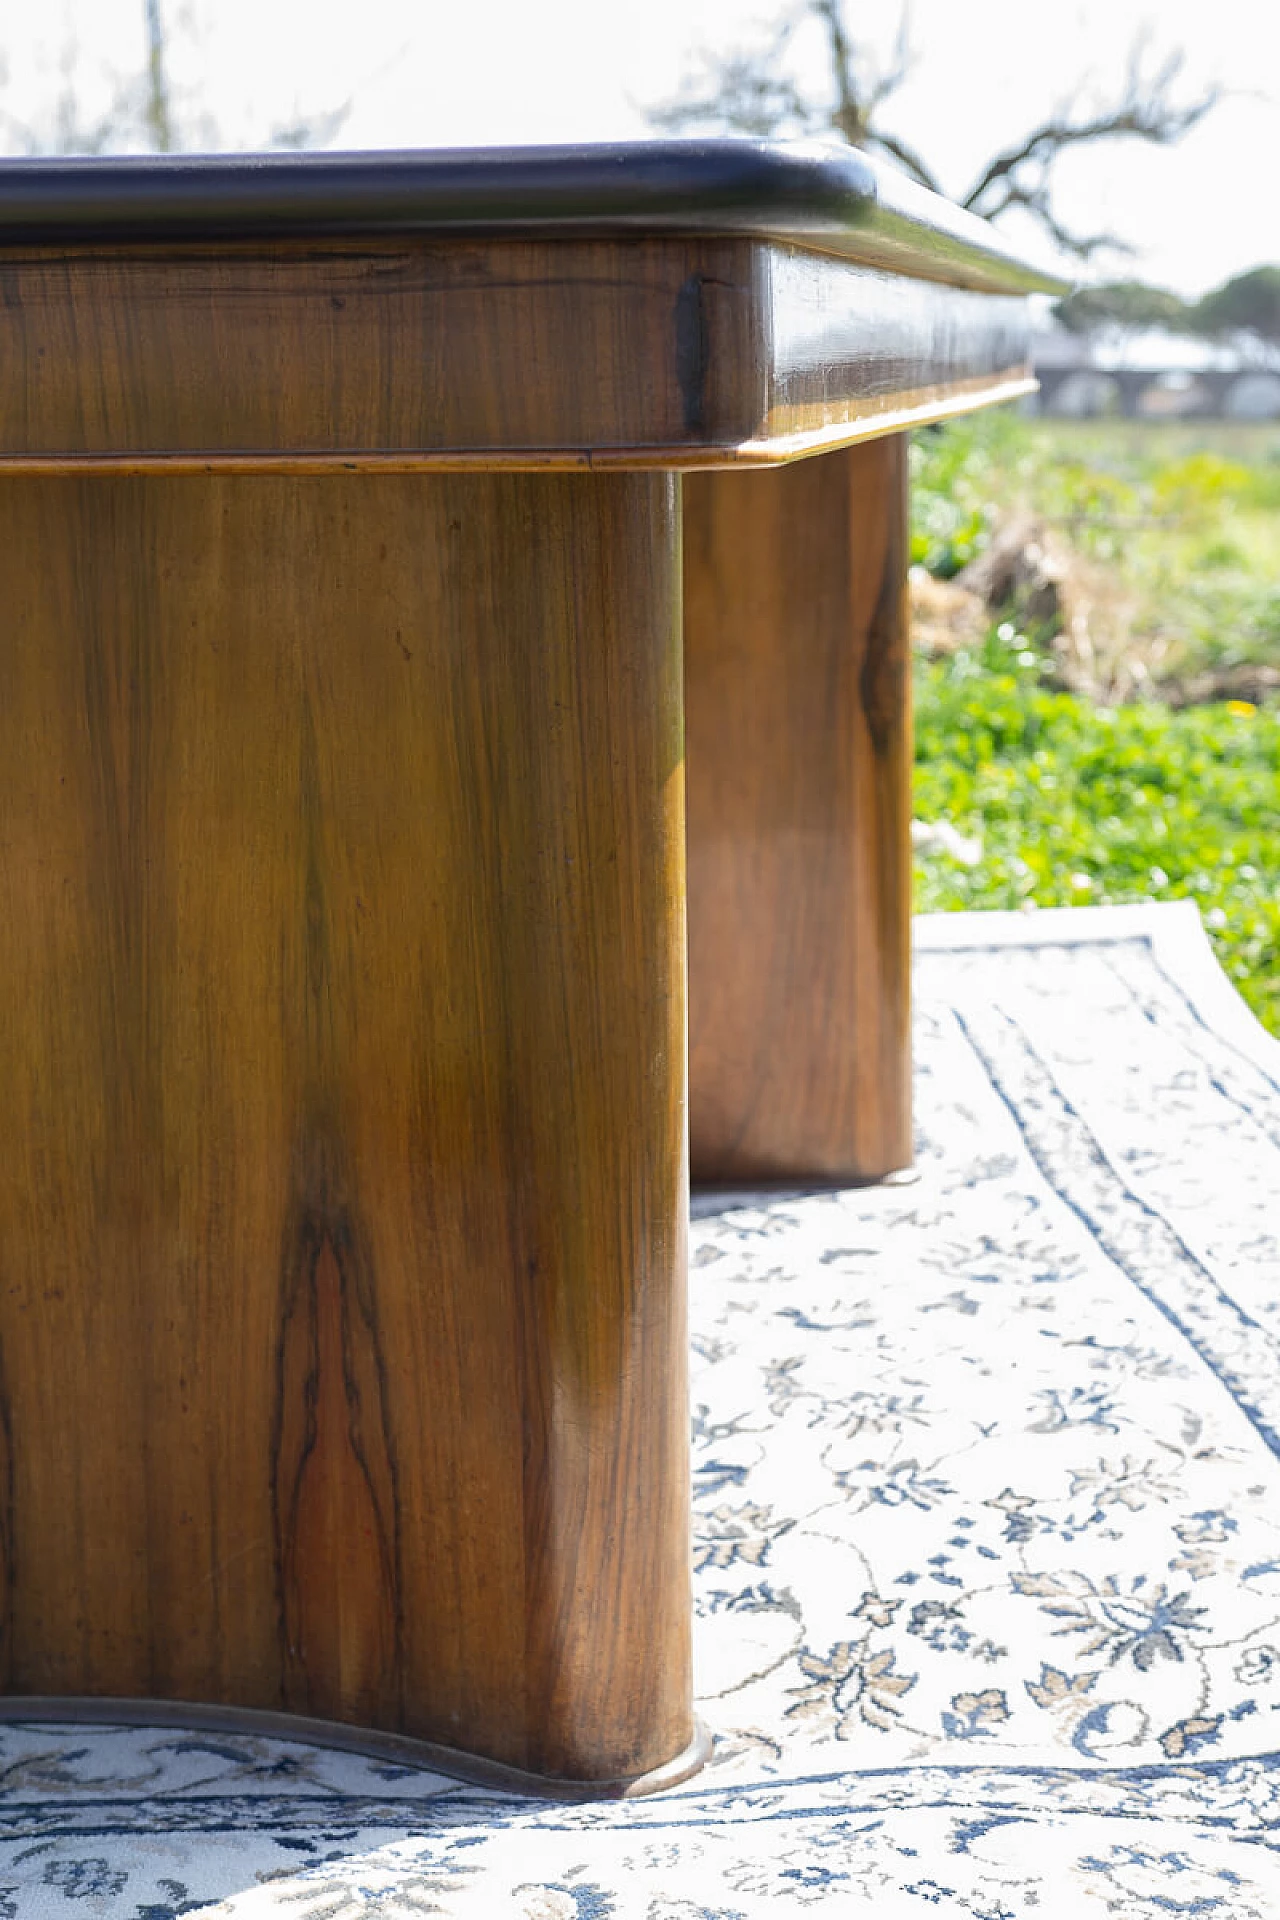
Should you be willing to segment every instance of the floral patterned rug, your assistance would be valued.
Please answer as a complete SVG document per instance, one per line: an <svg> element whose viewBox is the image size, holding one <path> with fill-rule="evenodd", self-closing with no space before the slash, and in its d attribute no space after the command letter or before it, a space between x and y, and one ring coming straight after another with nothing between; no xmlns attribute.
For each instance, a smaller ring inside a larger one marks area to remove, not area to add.
<svg viewBox="0 0 1280 1920"><path fill-rule="evenodd" d="M240 1920L409 1920L750 1920L803 1914L1042 1920L1064 1915L1273 1917L1280 1911L1280 1046L1260 1032L1215 967L1190 906L954 917L920 922L917 970L918 1182L836 1194L696 1197L692 1241L696 1589L701 1710L717 1741L704 1773L657 1798L600 1807L523 1802L398 1765L239 1733L20 1724L0 1728L0 1916L160 1920L195 1912Z"/></svg>

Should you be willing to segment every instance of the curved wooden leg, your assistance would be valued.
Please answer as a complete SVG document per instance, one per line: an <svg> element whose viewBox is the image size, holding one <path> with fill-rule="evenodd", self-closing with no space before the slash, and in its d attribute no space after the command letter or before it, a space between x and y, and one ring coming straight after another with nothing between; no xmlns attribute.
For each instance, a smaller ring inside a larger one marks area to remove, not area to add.
<svg viewBox="0 0 1280 1920"><path fill-rule="evenodd" d="M683 791L676 483L663 476L450 476L0 481L0 1117L0 1365L6 1686L17 1693L145 1696L288 1710L431 1739L538 1774L599 1783L659 1768L691 1740L684 1266Z"/></svg>
<svg viewBox="0 0 1280 1920"><path fill-rule="evenodd" d="M685 603L689 845L691 1166L694 1179L721 1182L804 1178L868 1182L909 1164L911 1154L909 995L910 891L910 750L905 439L895 435L768 472L691 474L685 478Z"/></svg>

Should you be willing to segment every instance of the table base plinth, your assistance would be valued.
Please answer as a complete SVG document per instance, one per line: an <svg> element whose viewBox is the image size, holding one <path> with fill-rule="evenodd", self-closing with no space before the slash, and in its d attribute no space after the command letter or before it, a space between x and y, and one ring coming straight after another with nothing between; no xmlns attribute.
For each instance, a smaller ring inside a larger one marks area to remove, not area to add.
<svg viewBox="0 0 1280 1920"><path fill-rule="evenodd" d="M0 1695L0 1725L49 1725L156 1728L223 1736L292 1741L311 1747L351 1753L395 1766L428 1770L494 1790L565 1801L586 1802L649 1796L677 1785L698 1772L710 1756L713 1738L704 1723L696 1719L689 1745L665 1763L637 1776L588 1780L537 1774L435 1742L297 1715L200 1703L89 1697Z"/></svg>
<svg viewBox="0 0 1280 1920"><path fill-rule="evenodd" d="M688 1502L684 1327L683 796L676 482L663 476L462 477L12 478L0 481L0 595L5 627L0 736L0 1586L0 1684L13 1695L121 1695L291 1712L423 1739L540 1777L617 1787L690 1751Z"/></svg>
<svg viewBox="0 0 1280 1920"><path fill-rule="evenodd" d="M694 1180L728 1184L803 1179L854 1183L878 1179L910 1163L910 686L906 600L906 442L893 436L769 473L688 475L685 480L685 601L689 840L691 1161Z"/></svg>

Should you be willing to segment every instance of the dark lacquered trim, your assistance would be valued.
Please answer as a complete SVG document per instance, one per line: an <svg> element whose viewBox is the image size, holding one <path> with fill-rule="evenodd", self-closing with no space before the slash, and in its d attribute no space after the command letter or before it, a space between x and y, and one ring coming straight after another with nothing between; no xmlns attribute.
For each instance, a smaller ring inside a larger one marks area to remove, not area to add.
<svg viewBox="0 0 1280 1920"><path fill-rule="evenodd" d="M702 1721L696 1719L690 1745L664 1765L628 1779L584 1781L542 1776L436 1743L327 1721L253 1709L197 1703L89 1697L0 1695L0 1724L83 1724L106 1727L187 1729L303 1743L431 1771L458 1781L499 1792L560 1801L588 1802L647 1796L679 1784L701 1769L711 1754L712 1736Z"/></svg>
<svg viewBox="0 0 1280 1920"><path fill-rule="evenodd" d="M851 147L734 139L453 151L36 158L0 160L0 245L404 233L435 234L526 232L543 237L629 233L745 234L810 247L913 275L993 291L1063 291L1066 284L1009 250L990 226Z"/></svg>

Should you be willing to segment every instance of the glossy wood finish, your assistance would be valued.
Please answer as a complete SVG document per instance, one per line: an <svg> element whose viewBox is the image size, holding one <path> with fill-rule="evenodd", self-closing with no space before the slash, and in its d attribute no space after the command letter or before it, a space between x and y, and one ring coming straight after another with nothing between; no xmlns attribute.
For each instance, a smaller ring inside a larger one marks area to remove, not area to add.
<svg viewBox="0 0 1280 1920"><path fill-rule="evenodd" d="M688 765L691 1164L694 1179L724 1183L801 1179L865 1182L906 1166L911 1158L909 995L910 881L910 738L906 563L906 444L898 435L771 473L690 475L685 482L686 722Z"/></svg>
<svg viewBox="0 0 1280 1920"><path fill-rule="evenodd" d="M672 235L643 239L376 239L0 248L0 469L146 471L651 467L770 465L1030 391L1026 301L939 284L757 240Z"/></svg>
<svg viewBox="0 0 1280 1920"><path fill-rule="evenodd" d="M731 382L750 359L750 249L737 242L476 243L375 241L123 249L0 256L11 294L0 306L0 449L8 462L37 457L137 465L153 457L198 471L212 460L237 464L416 465L441 457L449 464L489 466L505 452L537 467L560 449L566 464L590 465L596 448L680 441L689 407L680 380L695 381L707 419L734 407L685 339L692 328ZM701 271L717 290L686 320L680 293Z"/></svg>
<svg viewBox="0 0 1280 1920"><path fill-rule="evenodd" d="M132 1699L130 1714L280 1712L435 1744L469 1777L612 1792L667 1783L702 1756L690 1713L684 1286L685 1075L679 485L672 471L688 470L695 1170L720 1177L873 1178L908 1157L905 500L900 436L764 476L695 470L778 465L1028 390L1026 289L1049 284L982 226L853 152L713 142L529 153L0 161L0 1160L0 1691L29 1699Z"/></svg>
<svg viewBox="0 0 1280 1920"><path fill-rule="evenodd" d="M3 1686L12 1693L147 1696L280 1709L419 1736L538 1774L600 1782L645 1774L691 1741L684 1315L683 795L676 483L667 477L473 477L0 479L0 1514ZM105 374L95 420L119 420Z"/></svg>
<svg viewBox="0 0 1280 1920"><path fill-rule="evenodd" d="M737 450L740 461L773 464L943 418L1035 390L1030 376L1027 302L1017 298L938 286L928 281L843 264L794 248L772 247L763 266L769 348L765 410L751 442Z"/></svg>

